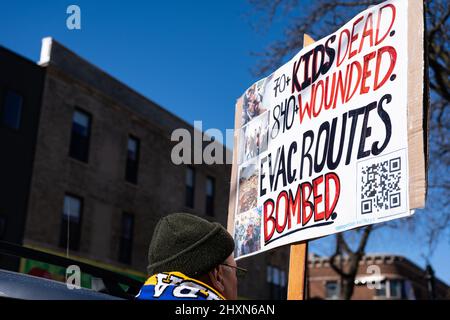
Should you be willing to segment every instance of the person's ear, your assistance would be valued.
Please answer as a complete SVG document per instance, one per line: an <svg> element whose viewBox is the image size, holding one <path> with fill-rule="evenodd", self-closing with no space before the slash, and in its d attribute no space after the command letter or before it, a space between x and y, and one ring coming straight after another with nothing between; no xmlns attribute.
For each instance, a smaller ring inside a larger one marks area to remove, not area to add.
<svg viewBox="0 0 450 320"><path fill-rule="evenodd" d="M218 266L208 273L209 278L213 287L221 293L223 294L225 289L224 280L221 267L219 266Z"/></svg>

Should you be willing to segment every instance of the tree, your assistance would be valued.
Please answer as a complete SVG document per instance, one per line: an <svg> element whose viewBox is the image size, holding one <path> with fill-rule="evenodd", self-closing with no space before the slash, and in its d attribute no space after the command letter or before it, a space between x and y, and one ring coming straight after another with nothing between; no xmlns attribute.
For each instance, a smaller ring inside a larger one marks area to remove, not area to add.
<svg viewBox="0 0 450 320"><path fill-rule="evenodd" d="M449 230L450 220L449 206L450 202L450 180L448 175L438 174L442 172L447 172L450 165L450 135L449 116L450 86L449 75L450 71L449 50L449 27L450 5L447 0L425 0L426 30L426 46L429 69L430 96L431 100L430 109L429 181L430 195L437 199L432 203L440 213L439 219L434 219L428 215L425 219L416 215L410 220L410 227L414 228L419 225L425 228L428 246L427 258L432 254L439 237ZM287 21L284 38L271 44L263 53L256 54L260 57L260 62L254 69L255 75L261 76L266 75L280 66L303 46L303 34L310 34L313 38L319 39L333 32L343 25L357 13L382 1L358 0L319 0L307 2L300 0L249 0L250 4L259 14L257 27L268 26L280 15ZM330 260L331 267L341 276L341 298L350 299L353 293L355 279L359 262L364 255L366 246L371 235L380 225L363 227L353 232L357 235L353 239L351 247L350 241L341 233L335 236L335 251ZM383 225L396 228L398 223L394 222ZM344 267L340 262L345 255L347 262Z"/></svg>

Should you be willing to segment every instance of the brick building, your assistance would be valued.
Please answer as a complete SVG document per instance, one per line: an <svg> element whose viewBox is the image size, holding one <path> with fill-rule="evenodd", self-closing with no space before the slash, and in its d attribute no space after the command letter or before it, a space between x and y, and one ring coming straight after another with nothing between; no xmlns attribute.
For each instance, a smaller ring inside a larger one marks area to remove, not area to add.
<svg viewBox="0 0 450 320"><path fill-rule="evenodd" d="M352 300L372 300L389 299L393 300L404 299L428 299L428 283L426 277L426 271L407 259L401 256L391 255L365 255L359 264ZM319 257L312 254L309 258L308 277L309 299L339 299L340 287L340 278L330 265L330 259L327 257ZM438 299L450 299L450 288L442 281L435 277L435 297ZM344 270L348 260L342 259L342 266Z"/></svg>
<svg viewBox="0 0 450 320"><path fill-rule="evenodd" d="M4 48L0 48L0 148L7 151L0 159L0 239L56 254L63 255L132 276L142 280L146 278L147 252L153 229L160 217L173 212L190 212L226 225L231 165L174 165L171 161L171 151L175 143L170 140L173 129L182 128L195 132L192 126L104 72L52 39L44 38L42 44L40 61L36 64ZM240 264L250 270L246 279L240 282L241 297L264 299L285 297L287 281L288 251L282 249L243 260ZM44 273L56 279L64 279L64 271L32 260L18 260L0 256L0 267L36 274ZM94 287L94 280L84 276L82 283L88 287ZM225 155L230 151L221 145Z"/></svg>

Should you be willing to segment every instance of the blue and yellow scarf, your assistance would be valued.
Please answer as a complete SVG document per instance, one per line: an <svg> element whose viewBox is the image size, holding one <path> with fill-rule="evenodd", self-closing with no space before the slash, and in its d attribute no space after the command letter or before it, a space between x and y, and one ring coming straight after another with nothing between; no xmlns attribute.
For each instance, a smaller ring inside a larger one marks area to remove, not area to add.
<svg viewBox="0 0 450 320"><path fill-rule="evenodd" d="M224 300L224 297L214 289L207 285L195 279L188 277L182 273L178 272L167 272L159 273L152 276L146 281L136 297L139 300Z"/></svg>

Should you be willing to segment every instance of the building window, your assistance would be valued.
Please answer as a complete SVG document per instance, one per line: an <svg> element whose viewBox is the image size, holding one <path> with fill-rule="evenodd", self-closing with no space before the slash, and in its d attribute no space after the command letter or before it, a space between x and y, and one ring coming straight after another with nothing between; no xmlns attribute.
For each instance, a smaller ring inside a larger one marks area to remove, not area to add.
<svg viewBox="0 0 450 320"><path fill-rule="evenodd" d="M378 297L383 297L383 298L387 297L386 282L387 281L382 281L378 284L380 285L376 287L375 292L375 296Z"/></svg>
<svg viewBox="0 0 450 320"><path fill-rule="evenodd" d="M189 208L194 208L194 201L195 181L195 170L191 167L187 167L186 172L186 183L185 181L186 189L186 195L185 202L186 206L191 207Z"/></svg>
<svg viewBox="0 0 450 320"><path fill-rule="evenodd" d="M409 280L404 280L403 285L404 298L410 300L416 300L416 296L415 293L414 288L411 281Z"/></svg>
<svg viewBox="0 0 450 320"><path fill-rule="evenodd" d="M62 215L60 233L60 239L59 243L61 247L66 248L73 250L78 250L79 248L81 229L81 222L83 202L81 198L76 196L66 194L64 198L64 205Z"/></svg>
<svg viewBox="0 0 450 320"><path fill-rule="evenodd" d="M5 95L4 100L2 111L2 124L7 127L18 130L20 126L23 101L23 97L19 95L12 91L8 90Z"/></svg>
<svg viewBox="0 0 450 320"><path fill-rule="evenodd" d="M402 297L402 292L403 282L404 281L396 279L398 280L389 280L389 297L395 299L401 299Z"/></svg>
<svg viewBox="0 0 450 320"><path fill-rule="evenodd" d="M285 271L273 266L267 266L266 272L267 272L266 276L266 280L269 284L270 288L270 299L279 299L283 300L287 298L287 288L286 284L287 282L286 275Z"/></svg>
<svg viewBox="0 0 450 320"><path fill-rule="evenodd" d="M376 289L375 294L375 296L379 298L396 299L400 299L407 296L406 295L404 281L400 279L393 279L389 280L382 281L381 280L379 289Z"/></svg>
<svg viewBox="0 0 450 320"><path fill-rule="evenodd" d="M138 165L139 161L139 155L140 143L139 139L136 138L132 136L129 136L128 140L127 149L126 172L126 180L134 184L137 184Z"/></svg>
<svg viewBox="0 0 450 320"><path fill-rule="evenodd" d="M267 283L271 284L272 282L272 266L270 265L268 265L266 269L266 279Z"/></svg>
<svg viewBox="0 0 450 320"><path fill-rule="evenodd" d="M206 214L210 216L214 216L214 208L215 188L215 179L212 177L207 177L206 184Z"/></svg>
<svg viewBox="0 0 450 320"><path fill-rule="evenodd" d="M129 264L131 263L132 253L133 238L134 222L134 215L127 213L123 213L121 221L121 232L119 250L119 256L118 260L123 263Z"/></svg>
<svg viewBox="0 0 450 320"><path fill-rule="evenodd" d="M286 273L283 269L280 274L281 278L280 282L281 298L279 299L283 300L286 300L287 298L287 278Z"/></svg>
<svg viewBox="0 0 450 320"><path fill-rule="evenodd" d="M326 294L326 298L329 299L338 299L340 294L339 285L337 281L327 281L325 286Z"/></svg>
<svg viewBox="0 0 450 320"><path fill-rule="evenodd" d="M76 109L73 115L72 124L71 140L70 145L70 149L69 153L70 157L77 159L84 162L88 162L89 150L89 146L91 123L91 116L87 113L78 109Z"/></svg>
<svg viewBox="0 0 450 320"><path fill-rule="evenodd" d="M270 293L271 291L271 299L279 299L280 297L280 272L278 268L277 267L273 267L272 270L272 283Z"/></svg>

